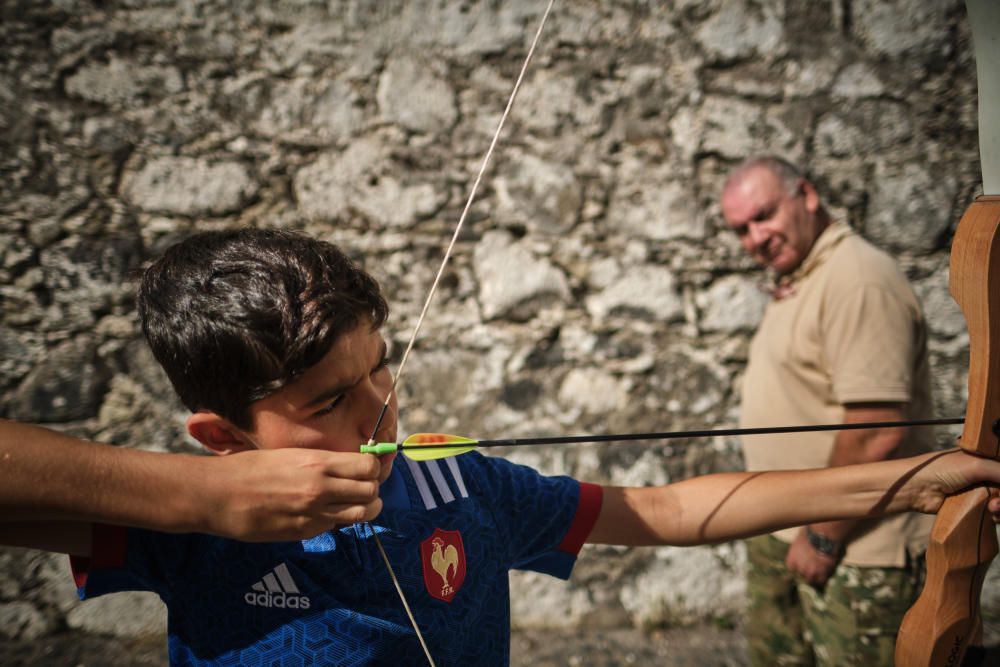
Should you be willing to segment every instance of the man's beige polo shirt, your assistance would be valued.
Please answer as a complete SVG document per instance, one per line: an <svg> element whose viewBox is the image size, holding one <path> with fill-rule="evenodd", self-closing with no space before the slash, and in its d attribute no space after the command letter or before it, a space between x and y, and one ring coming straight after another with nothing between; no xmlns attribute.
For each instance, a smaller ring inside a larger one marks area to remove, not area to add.
<svg viewBox="0 0 1000 667"><path fill-rule="evenodd" d="M865 241L844 223L834 223L821 233L803 264L790 277L791 294L770 303L752 343L742 389L741 427L838 423L843 421L844 404L864 402L906 403L905 418L933 418L924 318L911 288L891 257ZM864 522L849 542L844 563L873 567L897 567L905 565L907 555L924 551L933 517L912 513ZM743 438L748 470L826 468L837 432L757 436ZM931 428L911 428L897 456L902 457L930 450L935 440ZM775 533L778 538L790 543L801 529L795 528Z"/></svg>

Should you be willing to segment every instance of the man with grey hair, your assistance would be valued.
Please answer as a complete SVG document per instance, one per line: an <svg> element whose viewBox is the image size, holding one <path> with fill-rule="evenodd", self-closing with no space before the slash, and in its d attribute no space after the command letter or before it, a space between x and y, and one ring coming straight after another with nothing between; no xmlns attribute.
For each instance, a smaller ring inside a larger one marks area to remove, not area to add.
<svg viewBox="0 0 1000 667"><path fill-rule="evenodd" d="M772 299L752 343L742 388L741 426L872 422L931 417L932 404L924 318L915 296L892 258L860 237L844 222L832 220L813 183L794 165L773 155L748 159L730 172L720 197L723 216L751 257L773 275ZM752 665L892 665L895 636L903 616L921 590L924 570L923 556L931 524L929 517L902 515L883 520L825 522L748 540L748 609L746 627ZM745 438L744 449L748 470L817 468L897 458L932 449L933 435L929 429L871 429Z"/></svg>

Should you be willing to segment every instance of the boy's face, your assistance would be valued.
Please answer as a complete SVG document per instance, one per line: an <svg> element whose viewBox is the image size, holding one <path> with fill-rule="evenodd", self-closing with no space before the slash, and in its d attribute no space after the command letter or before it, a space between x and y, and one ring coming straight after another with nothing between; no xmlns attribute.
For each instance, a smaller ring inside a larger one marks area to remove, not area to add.
<svg viewBox="0 0 1000 667"><path fill-rule="evenodd" d="M339 338L324 357L299 378L279 391L252 404L250 410L253 427L245 433L259 449L298 447L357 453L361 444L367 442L392 384L392 378L387 366L386 343L378 330L373 331L368 321L363 323ZM394 392L376 437L376 441L395 442L397 433L397 401ZM379 482L384 481L391 471L394 454L380 456L382 467Z"/></svg>

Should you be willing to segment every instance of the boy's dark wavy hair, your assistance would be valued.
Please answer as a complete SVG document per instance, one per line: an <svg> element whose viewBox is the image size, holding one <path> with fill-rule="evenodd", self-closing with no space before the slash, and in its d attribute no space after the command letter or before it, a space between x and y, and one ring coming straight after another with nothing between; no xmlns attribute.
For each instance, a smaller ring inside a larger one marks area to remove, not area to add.
<svg viewBox="0 0 1000 667"><path fill-rule="evenodd" d="M249 405L283 388L321 360L338 338L366 321L374 328L382 326L389 313L377 282L332 244L288 231L253 229L199 233L169 248L164 255L143 272L138 291L138 310L145 337L184 405L192 411L211 410L242 428L251 427Z"/></svg>

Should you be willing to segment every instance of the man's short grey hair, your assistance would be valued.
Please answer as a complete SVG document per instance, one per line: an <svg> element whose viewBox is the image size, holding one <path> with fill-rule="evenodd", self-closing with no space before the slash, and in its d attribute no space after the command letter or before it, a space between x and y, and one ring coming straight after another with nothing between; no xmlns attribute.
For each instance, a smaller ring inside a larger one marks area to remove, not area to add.
<svg viewBox="0 0 1000 667"><path fill-rule="evenodd" d="M730 171L726 181L726 186L735 182L754 169L759 168L765 168L777 176L788 193L793 195L801 180L807 178L805 172L797 166L783 158L773 155L761 155L747 158Z"/></svg>

